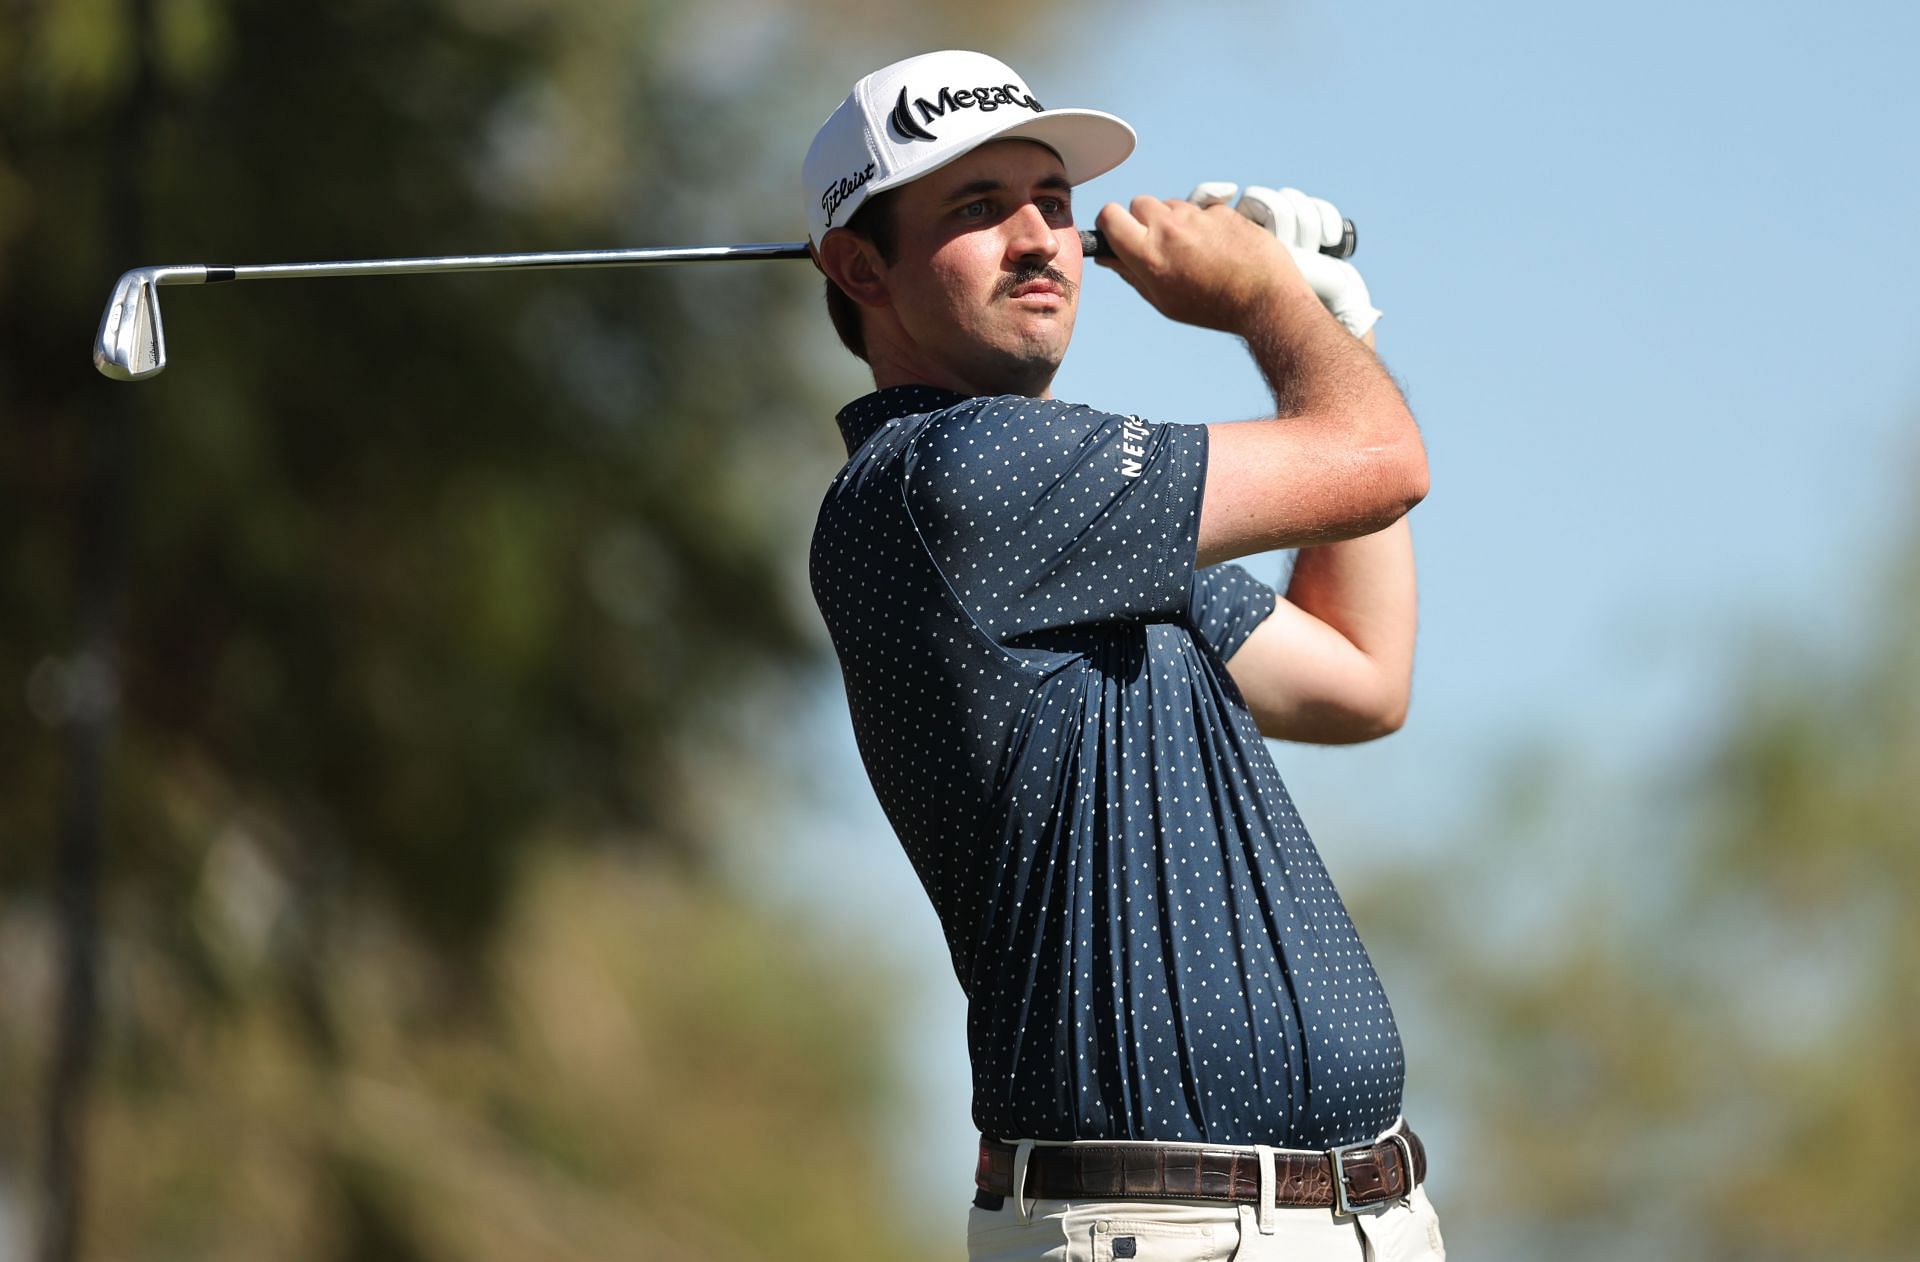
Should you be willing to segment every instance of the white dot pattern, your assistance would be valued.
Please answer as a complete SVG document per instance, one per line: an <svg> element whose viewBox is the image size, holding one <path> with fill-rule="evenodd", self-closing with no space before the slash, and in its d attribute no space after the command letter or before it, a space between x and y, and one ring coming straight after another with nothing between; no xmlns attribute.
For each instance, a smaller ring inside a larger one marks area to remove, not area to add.
<svg viewBox="0 0 1920 1262"><path fill-rule="evenodd" d="M875 792L939 915L968 1004L975 1124L985 1133L1010 1137L1192 1141L1319 1148L1375 1137L1399 1115L1404 1063L1395 1021L1374 969L1223 663L1272 609L1273 591L1233 565L1194 571L1193 555L1207 450L1204 426L1152 425L1074 405L1015 396L976 398L902 385L856 400L838 416L851 458L826 494L812 544L811 583L841 661L855 734Z"/></svg>

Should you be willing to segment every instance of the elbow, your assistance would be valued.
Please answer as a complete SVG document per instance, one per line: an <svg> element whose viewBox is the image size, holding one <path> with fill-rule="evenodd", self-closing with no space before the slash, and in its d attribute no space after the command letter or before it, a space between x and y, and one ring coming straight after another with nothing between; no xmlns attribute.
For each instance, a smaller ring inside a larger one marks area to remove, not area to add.
<svg viewBox="0 0 1920 1262"><path fill-rule="evenodd" d="M1424 500L1430 488L1430 471L1424 444L1410 413L1401 407L1399 423L1387 447L1390 470L1389 478L1395 489L1399 515L1403 515Z"/></svg>
<svg viewBox="0 0 1920 1262"><path fill-rule="evenodd" d="M1376 712L1364 727L1364 734L1355 743L1374 740L1396 733L1405 725L1408 715L1409 706L1407 697L1402 696L1388 708Z"/></svg>
<svg viewBox="0 0 1920 1262"><path fill-rule="evenodd" d="M1359 745L1391 735L1404 727L1409 711L1409 695L1403 691L1398 696L1377 698L1364 704L1327 704L1299 709L1284 715L1255 715L1261 733L1269 738L1318 745Z"/></svg>
<svg viewBox="0 0 1920 1262"><path fill-rule="evenodd" d="M1361 733L1353 743L1374 740L1398 732L1405 724L1409 715L1411 696L1411 667L1401 671L1383 670L1378 686L1369 703L1356 714L1356 728Z"/></svg>
<svg viewBox="0 0 1920 1262"><path fill-rule="evenodd" d="M1368 505L1365 512L1369 532L1389 526L1424 500L1431 486L1428 459L1421 433L1409 409L1397 394L1353 416L1354 429L1350 432L1362 470Z"/></svg>
<svg viewBox="0 0 1920 1262"><path fill-rule="evenodd" d="M1359 513L1354 534L1370 534L1388 527L1402 518L1426 497L1430 484L1426 453L1415 433L1410 440L1405 438L1374 446L1368 453L1369 472L1366 481L1366 503Z"/></svg>
<svg viewBox="0 0 1920 1262"><path fill-rule="evenodd" d="M1406 718L1406 706L1394 710L1347 714L1328 724L1315 743L1331 745L1356 745L1374 741L1393 734L1403 728Z"/></svg>
<svg viewBox="0 0 1920 1262"><path fill-rule="evenodd" d="M1430 489L1430 473L1424 447L1416 438L1412 452L1403 460L1402 487L1403 514L1423 501Z"/></svg>
<svg viewBox="0 0 1920 1262"><path fill-rule="evenodd" d="M1362 739L1371 740L1390 735L1400 730L1406 723L1410 709L1411 693L1411 668L1397 672L1385 672L1382 689L1369 709L1365 726L1367 733Z"/></svg>

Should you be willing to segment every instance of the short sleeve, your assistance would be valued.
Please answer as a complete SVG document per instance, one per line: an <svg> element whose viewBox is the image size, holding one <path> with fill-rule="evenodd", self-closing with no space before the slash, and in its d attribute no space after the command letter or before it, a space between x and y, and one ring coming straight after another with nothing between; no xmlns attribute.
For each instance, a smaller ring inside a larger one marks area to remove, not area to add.
<svg viewBox="0 0 1920 1262"><path fill-rule="evenodd" d="M1231 658L1260 624L1274 612L1276 593L1271 586L1255 578L1241 566L1229 563L1208 567L1196 572L1189 608L1189 619L1195 631L1213 647L1222 660Z"/></svg>
<svg viewBox="0 0 1920 1262"><path fill-rule="evenodd" d="M1192 586L1199 507L1207 457L1204 426L1153 424L1060 401L1004 396L967 401L935 417L914 439L905 491L912 520L939 571L973 620L997 640L1052 629L1117 621L1170 621L1186 616Z"/></svg>

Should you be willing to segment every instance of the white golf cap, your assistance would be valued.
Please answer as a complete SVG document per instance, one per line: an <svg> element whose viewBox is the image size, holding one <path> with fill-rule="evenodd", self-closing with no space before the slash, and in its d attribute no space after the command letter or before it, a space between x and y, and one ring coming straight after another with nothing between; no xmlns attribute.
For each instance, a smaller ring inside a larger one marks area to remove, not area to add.
<svg viewBox="0 0 1920 1262"><path fill-rule="evenodd" d="M1070 183L1077 185L1116 167L1134 149L1135 133L1115 115L1084 109L1044 109L1021 78L1006 64L978 52L950 50L917 55L865 76L818 130L803 163L810 240L817 244L831 228L844 226L867 197L921 178L992 140L1022 138L1044 143L1059 155Z"/></svg>

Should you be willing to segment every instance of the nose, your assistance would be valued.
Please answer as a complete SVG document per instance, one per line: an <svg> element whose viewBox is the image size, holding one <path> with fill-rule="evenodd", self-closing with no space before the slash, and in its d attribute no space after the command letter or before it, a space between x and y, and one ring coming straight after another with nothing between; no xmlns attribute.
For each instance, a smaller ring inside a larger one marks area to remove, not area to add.
<svg viewBox="0 0 1920 1262"><path fill-rule="evenodd" d="M1028 202L1006 220L1007 230L1007 249L1010 257L1025 260L1034 259L1049 263L1059 252L1060 246L1050 223L1035 203Z"/></svg>

